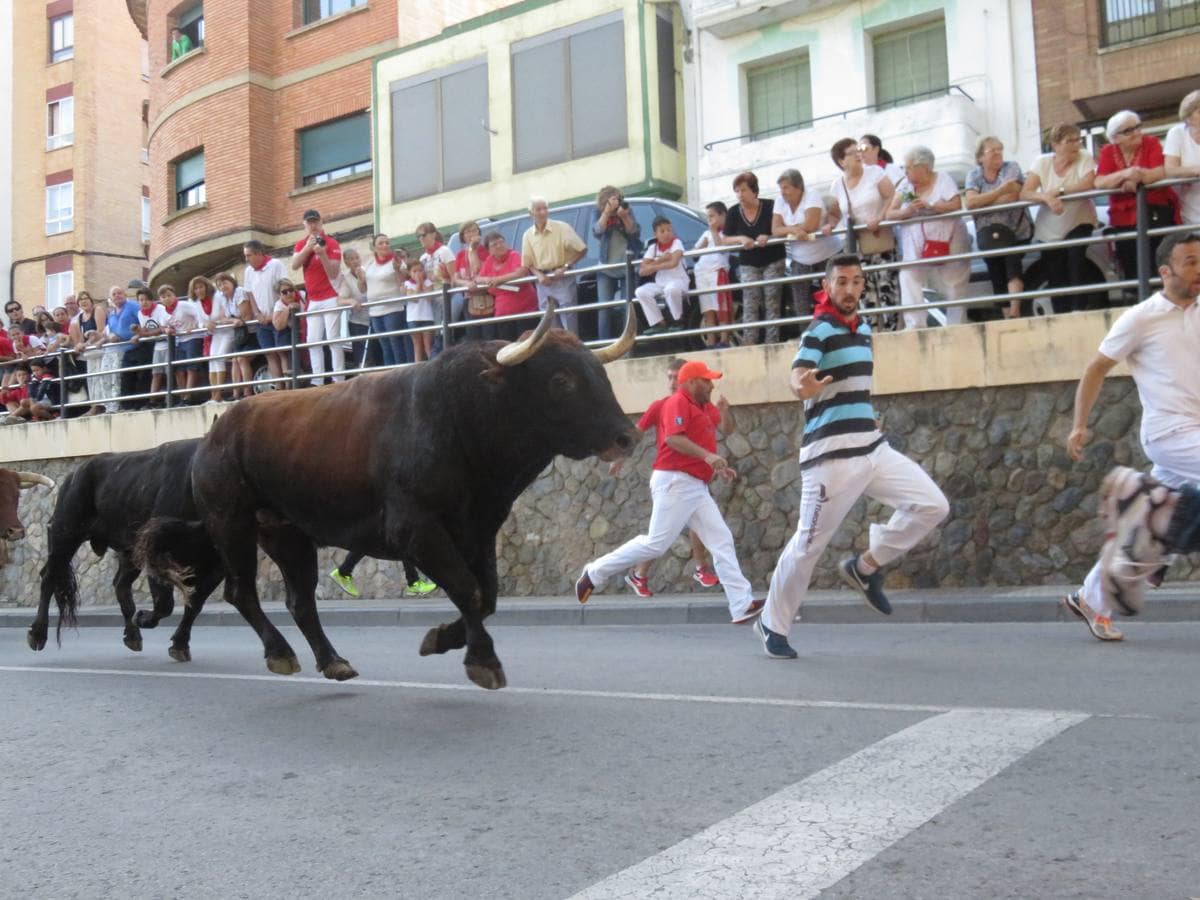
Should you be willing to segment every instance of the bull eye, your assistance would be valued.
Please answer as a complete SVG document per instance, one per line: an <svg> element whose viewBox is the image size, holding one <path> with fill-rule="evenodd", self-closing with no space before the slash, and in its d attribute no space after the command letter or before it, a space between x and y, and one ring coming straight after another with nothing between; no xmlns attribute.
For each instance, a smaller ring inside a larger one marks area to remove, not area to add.
<svg viewBox="0 0 1200 900"><path fill-rule="evenodd" d="M551 387L555 394L564 394L574 392L576 385L576 379L574 375L567 371L557 371L551 377Z"/></svg>

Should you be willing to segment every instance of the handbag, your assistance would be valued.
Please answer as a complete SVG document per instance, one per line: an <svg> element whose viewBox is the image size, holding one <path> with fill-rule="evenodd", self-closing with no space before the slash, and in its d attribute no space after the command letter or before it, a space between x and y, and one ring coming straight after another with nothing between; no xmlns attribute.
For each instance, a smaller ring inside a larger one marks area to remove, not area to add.
<svg viewBox="0 0 1200 900"><path fill-rule="evenodd" d="M997 223L984 226L976 231L976 242L979 250L983 251L1013 247L1017 242L1017 237L1013 230L1006 225Z"/></svg>
<svg viewBox="0 0 1200 900"><path fill-rule="evenodd" d="M920 258L927 259L945 257L950 255L950 241L931 240L926 237L924 223L921 223L921 229L923 240L923 244L920 253Z"/></svg>
<svg viewBox="0 0 1200 900"><path fill-rule="evenodd" d="M847 203L847 224L851 228L858 251L861 255L873 255L892 251L895 246L895 236L891 228L883 228L877 233L865 228L860 230L853 227L853 214L849 188L843 176L843 187Z"/></svg>

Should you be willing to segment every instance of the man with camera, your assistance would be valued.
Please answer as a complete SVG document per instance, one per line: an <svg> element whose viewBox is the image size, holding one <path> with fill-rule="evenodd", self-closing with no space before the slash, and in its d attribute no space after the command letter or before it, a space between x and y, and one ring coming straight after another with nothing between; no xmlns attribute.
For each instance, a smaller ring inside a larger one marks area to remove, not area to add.
<svg viewBox="0 0 1200 900"><path fill-rule="evenodd" d="M325 233L320 214L315 208L304 212L303 221L308 234L295 245L291 269L303 271L308 311L322 313L306 317L307 330L306 342L317 342L340 337L340 310L338 306L338 293L334 285L341 269L342 251L337 241ZM323 384L325 370L325 346L309 347L310 365L314 384ZM341 381L344 368L344 351L341 342L328 345L335 374L334 380Z"/></svg>

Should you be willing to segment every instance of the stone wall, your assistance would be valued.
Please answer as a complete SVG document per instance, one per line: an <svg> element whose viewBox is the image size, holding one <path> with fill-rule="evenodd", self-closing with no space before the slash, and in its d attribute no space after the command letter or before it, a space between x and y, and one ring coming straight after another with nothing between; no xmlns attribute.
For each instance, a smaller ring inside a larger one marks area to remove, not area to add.
<svg viewBox="0 0 1200 900"><path fill-rule="evenodd" d="M889 587L1064 583L1080 580L1100 547L1101 525L1095 515L1096 489L1111 464L1147 465L1136 436L1140 407L1130 378L1109 378L1093 416L1095 437L1084 462L1072 463L1063 450L1073 403L1074 382L894 395L875 400L891 445L922 463L951 500L951 514L933 536L888 571ZM583 563L642 531L650 513L647 479L655 448L647 438L617 478L599 461L556 460L520 499L499 537L499 571L503 596L567 594ZM734 534L743 568L757 589L764 590L779 552L795 528L801 482L796 456L801 421L796 403L737 406L738 431L723 440L723 450L740 474L736 482L715 484L713 491ZM29 537L10 547L9 562L0 569L0 605L36 604L36 582L53 495L40 487L23 493L22 514ZM862 501L855 506L817 570L814 586L835 586L834 564L844 551L865 547L867 524L885 515L879 505ZM86 546L76 556L83 603L111 604L114 560L96 558ZM651 587L660 592L699 589L690 578L687 541L682 536L651 572ZM398 564L367 559L355 573L366 597L398 597L403 585ZM327 548L321 552L320 598L342 596L325 576L342 554ZM277 571L265 562L260 567L260 587L266 599L283 599ZM20 463L20 467L62 479L75 464L69 460ZM1172 569L1171 578L1193 578L1192 566L1183 559Z"/></svg>

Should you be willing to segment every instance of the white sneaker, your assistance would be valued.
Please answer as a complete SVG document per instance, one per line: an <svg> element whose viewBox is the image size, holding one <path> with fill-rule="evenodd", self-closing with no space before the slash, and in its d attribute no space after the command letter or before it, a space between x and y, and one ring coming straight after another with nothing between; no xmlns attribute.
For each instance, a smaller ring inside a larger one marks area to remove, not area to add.
<svg viewBox="0 0 1200 900"><path fill-rule="evenodd" d="M1095 614L1088 604L1083 600L1078 590L1067 595L1062 602L1074 614L1085 621L1094 637L1099 640L1115 642L1123 640L1123 633L1113 626L1109 617Z"/></svg>
<svg viewBox="0 0 1200 900"><path fill-rule="evenodd" d="M1150 514L1165 501L1170 491L1148 475L1126 467L1114 467L1103 480L1101 488L1100 511L1106 523L1106 539L1100 555L1101 586L1107 606L1129 616L1137 615L1143 608L1146 579L1162 566L1166 557L1164 545L1153 535L1148 525Z"/></svg>

